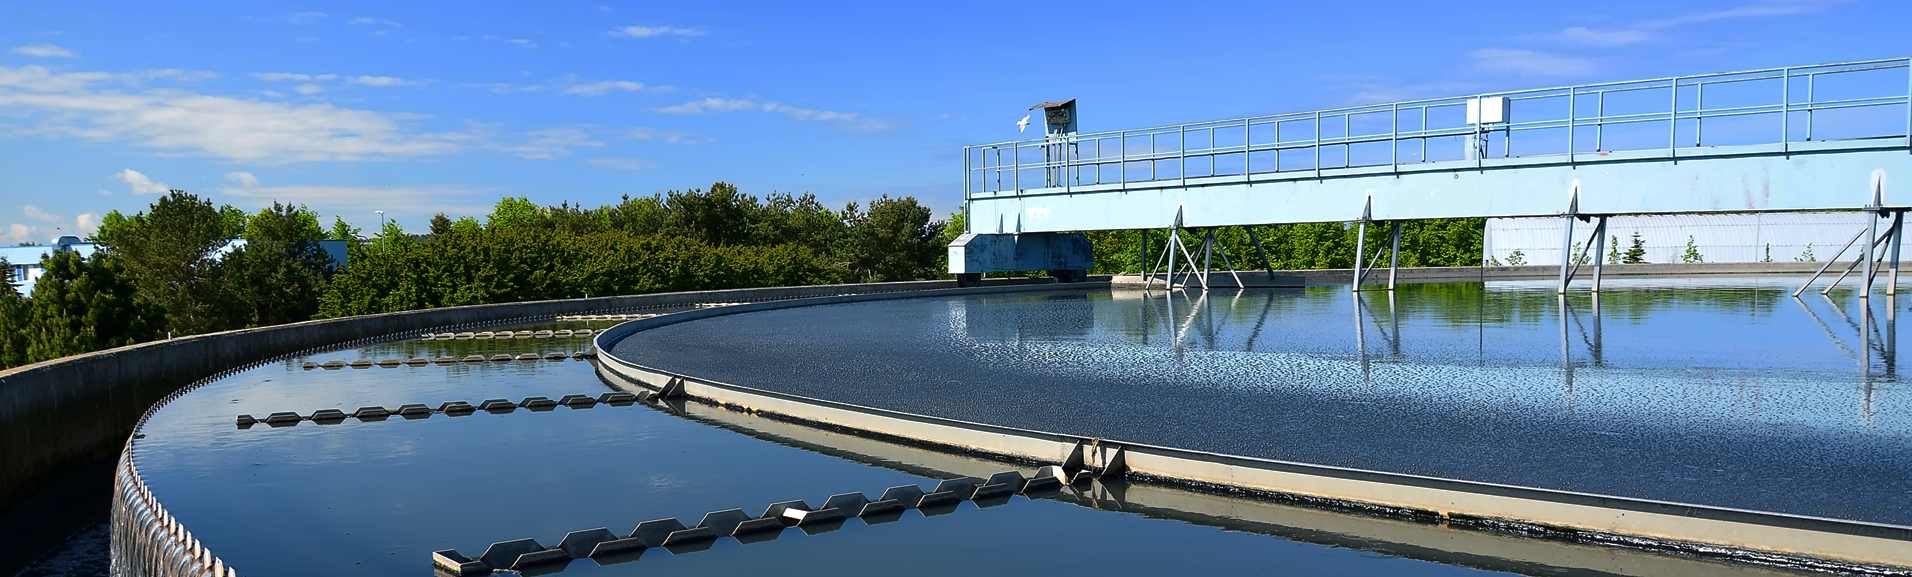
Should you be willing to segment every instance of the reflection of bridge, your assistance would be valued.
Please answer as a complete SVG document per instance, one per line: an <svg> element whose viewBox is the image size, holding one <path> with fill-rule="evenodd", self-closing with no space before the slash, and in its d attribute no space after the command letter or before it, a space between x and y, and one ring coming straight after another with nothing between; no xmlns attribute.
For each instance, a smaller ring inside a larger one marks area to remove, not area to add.
<svg viewBox="0 0 1912 577"><path fill-rule="evenodd" d="M1565 216L1603 223L1606 215L1831 210L1867 210L1899 222L1908 203L1885 204L1887 174L1912 178L1912 61L1900 58L1495 93L1096 133L1075 133L1073 109L1045 138L965 147L964 170L968 231L951 246L951 273L968 274L1010 270L1083 270L1092 263L1086 241L1068 231L1232 226L1318 222L1394 222L1432 218ZM1857 244L1870 279L1877 242ZM1588 249L1601 250L1605 229L1597 224ZM1356 267L1379 258L1362 248ZM1575 244L1569 225L1564 247ZM1571 276L1563 264L1562 290Z"/></svg>

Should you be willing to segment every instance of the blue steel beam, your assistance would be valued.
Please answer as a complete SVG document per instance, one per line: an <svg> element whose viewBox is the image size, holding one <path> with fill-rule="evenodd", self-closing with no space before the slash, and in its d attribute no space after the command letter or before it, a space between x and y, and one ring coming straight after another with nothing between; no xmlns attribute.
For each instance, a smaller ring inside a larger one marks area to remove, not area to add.
<svg viewBox="0 0 1912 577"><path fill-rule="evenodd" d="M1188 227L1359 220L1369 207L1375 220L1468 217L1527 217L1565 214L1577 193L1582 214L1851 210L1885 198L1885 175L1912 176L1912 61L1901 58L1507 92L1059 137L965 147L964 166L969 232L987 234L1169 227L1179 211ZM1475 127L1458 118L1469 101L1500 96L1511 102L1507 122ZM1617 140L1656 140L1656 145L1614 151ZM1658 103L1641 110L1618 110L1628 100ZM1828 141L1828 126L1841 131Z"/></svg>

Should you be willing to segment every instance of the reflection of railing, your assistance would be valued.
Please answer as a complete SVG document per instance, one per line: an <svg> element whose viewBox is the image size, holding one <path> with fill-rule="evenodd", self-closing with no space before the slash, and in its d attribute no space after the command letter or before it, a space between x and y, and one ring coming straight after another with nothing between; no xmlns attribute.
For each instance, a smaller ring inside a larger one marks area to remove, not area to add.
<svg viewBox="0 0 1912 577"><path fill-rule="evenodd" d="M1528 162L1574 163L1625 158L1675 158L1714 154L1700 148L1762 146L1779 153L1819 148L1801 143L1860 140L1856 147L1906 146L1912 123L1912 59L1898 58L1471 95L968 146L963 157L967 198L1039 189L1139 183L1258 175L1318 177L1326 170L1361 169L1355 173L1388 172L1441 163L1487 166L1524 163L1502 159L1535 159ZM1506 122L1468 125L1465 115L1470 100L1505 97L1509 107ZM1609 155L1617 151L1641 151L1648 154Z"/></svg>

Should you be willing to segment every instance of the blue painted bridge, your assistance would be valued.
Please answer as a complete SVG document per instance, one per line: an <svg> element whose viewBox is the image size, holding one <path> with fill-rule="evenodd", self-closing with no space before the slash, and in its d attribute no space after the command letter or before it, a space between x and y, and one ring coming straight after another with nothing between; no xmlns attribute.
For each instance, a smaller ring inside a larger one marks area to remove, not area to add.
<svg viewBox="0 0 1912 577"><path fill-rule="evenodd" d="M1604 215L1791 211L1870 210L1889 220L1883 234L1896 237L1906 200L1892 196L1886 183L1894 176L1912 185L1912 59L1898 58L1493 93L1095 133L1077 133L1074 101L1041 105L1049 122L1043 138L964 147L964 180L968 233L951 245L950 271L970 280L982 272L1049 269L1067 278L1089 268L1087 239L1066 231L1183 228L1321 222L1378 222L1461 217L1572 217L1592 223ZM1872 243L1858 243L1871 279L1874 246L1886 246L1875 221ZM1591 240L1604 241L1604 227L1595 224Z"/></svg>

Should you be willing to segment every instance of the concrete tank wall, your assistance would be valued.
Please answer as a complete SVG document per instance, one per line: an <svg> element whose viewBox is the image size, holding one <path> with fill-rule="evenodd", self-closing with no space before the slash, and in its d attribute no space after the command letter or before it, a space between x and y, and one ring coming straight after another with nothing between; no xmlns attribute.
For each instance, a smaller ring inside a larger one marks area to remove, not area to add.
<svg viewBox="0 0 1912 577"><path fill-rule="evenodd" d="M0 574L9 574L60 539L108 502L114 462L137 421L155 402L196 381L225 370L305 350L451 326L547 318L555 315L718 302L758 301L955 287L953 281L912 282L725 290L466 306L321 320L157 341L58 359L0 372L0 541ZM1017 282L1051 282L1047 278Z"/></svg>

